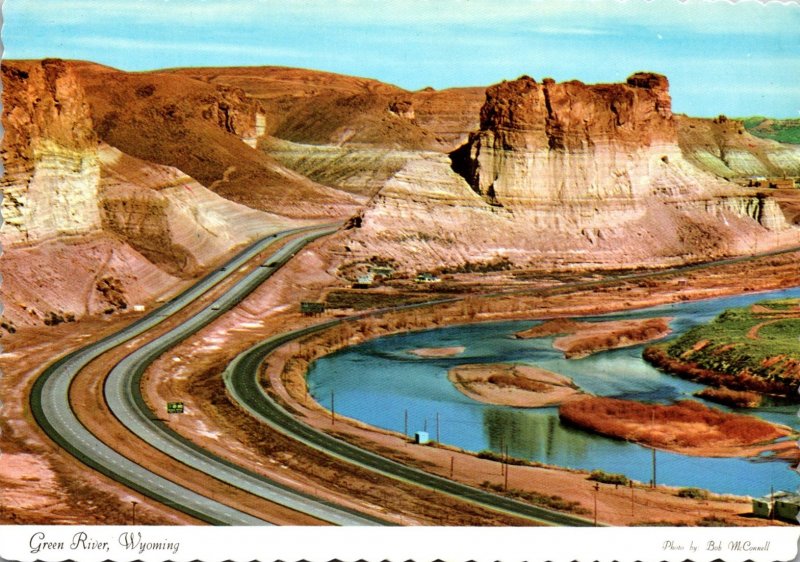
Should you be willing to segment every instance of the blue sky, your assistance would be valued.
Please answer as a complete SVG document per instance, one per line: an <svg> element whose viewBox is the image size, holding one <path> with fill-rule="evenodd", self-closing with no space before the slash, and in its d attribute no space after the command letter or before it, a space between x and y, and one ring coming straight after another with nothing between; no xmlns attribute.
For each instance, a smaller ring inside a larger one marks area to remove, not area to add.
<svg viewBox="0 0 800 562"><path fill-rule="evenodd" d="M670 80L674 111L700 116L761 114L776 117L800 117L800 3L741 1L734 5L723 1L633 0L629 1L445 0L5 0L3 5L5 58L57 57L90 60L130 71L183 66L279 65L318 69L374 78L410 89L490 84L528 74L535 78L578 79L588 83L622 81L634 71L649 70L666 74Z"/></svg>

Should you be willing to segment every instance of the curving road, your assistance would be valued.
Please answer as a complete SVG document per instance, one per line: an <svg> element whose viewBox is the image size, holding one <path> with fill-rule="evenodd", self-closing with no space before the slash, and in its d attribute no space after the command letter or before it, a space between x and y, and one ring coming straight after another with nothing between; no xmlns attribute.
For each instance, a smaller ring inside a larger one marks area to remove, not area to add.
<svg viewBox="0 0 800 562"><path fill-rule="evenodd" d="M30 399L31 410L37 422L56 443L87 465L145 495L206 522L221 525L265 525L270 523L189 490L138 465L97 439L76 417L69 402L69 388L76 375L90 362L104 353L151 329L190 304L276 241L298 233L307 232L305 236L285 245L272 257L199 314L155 341L159 342L166 336L183 338L196 331L240 301L303 246L312 240L335 231L332 226L295 229L266 237L248 246L221 268L214 271L170 301L122 330L67 355L50 365L34 383ZM327 512L332 522L368 524L376 521L359 517L323 502L317 502L302 494L294 494L279 486L267 490L267 479L250 477L247 486L257 487L253 480L258 480L265 490L262 496L278 503L292 502L297 509L308 511L312 509L311 502L321 505L320 513ZM195 460L185 457L186 444L172 444L178 452L176 456L186 458L190 466L194 466ZM199 461L208 462L204 455L198 455ZM144 439L151 439L148 432Z"/></svg>
<svg viewBox="0 0 800 562"><path fill-rule="evenodd" d="M332 229L315 232L286 244L259 267L252 271L216 300L180 325L134 351L114 366L106 380L104 389L105 397L111 411L127 428L154 447L179 461L244 491L337 525L365 525L386 524L380 520L301 493L211 453L176 432L152 419L153 414L141 395L141 379L146 370L160 355L209 324L239 302L261 284L311 240L330 233Z"/></svg>
<svg viewBox="0 0 800 562"><path fill-rule="evenodd" d="M580 517L550 510L524 503L416 469L334 438L301 422L268 396L258 381L259 368L265 357L274 350L288 341L335 326L345 320L333 320L273 337L260 343L239 355L231 362L223 375L227 389L236 401L254 416L273 428L309 446L351 463L399 480L424 487L501 512L547 524L573 526L592 526L593 522Z"/></svg>
<svg viewBox="0 0 800 562"><path fill-rule="evenodd" d="M116 365L106 382L105 397L111 409L120 421L145 440L177 460L251 493L335 524L386 524L381 521L289 489L262 476L209 453L168 428L155 423L140 393L141 378L148 365L166 350L193 334L236 305L310 241L335 231L334 226L296 229L269 236L248 246L227 263L167 303L120 331L67 355L48 367L34 384L30 400L33 416L53 440L90 467L156 500L212 524L243 525L264 525L268 522L191 491L140 466L104 444L83 426L71 410L68 395L72 380L90 361L154 327L190 304L276 241L303 231L306 235L288 243L206 308L172 330L133 352ZM225 381L229 391L247 410L276 429L310 446L347 461L394 478L432 489L496 510L550 524L580 526L593 524L582 518L548 510L499 496L409 467L338 440L301 423L268 397L257 381L256 374L264 357L278 346L294 338L365 316L385 312L379 310L321 324L270 338L238 356L226 370ZM757 255L649 273L618 276L614 278L559 286L556 290L572 289L629 279L662 275L748 260L798 250L792 248ZM392 308L397 310L460 300L456 297Z"/></svg>

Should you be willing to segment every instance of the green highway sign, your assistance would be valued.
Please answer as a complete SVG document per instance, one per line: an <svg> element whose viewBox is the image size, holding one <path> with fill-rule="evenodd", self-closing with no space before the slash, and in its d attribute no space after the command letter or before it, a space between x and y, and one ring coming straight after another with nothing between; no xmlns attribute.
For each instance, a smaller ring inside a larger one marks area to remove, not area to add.
<svg viewBox="0 0 800 562"><path fill-rule="evenodd" d="M184 402L167 402L167 414L180 414L184 413Z"/></svg>

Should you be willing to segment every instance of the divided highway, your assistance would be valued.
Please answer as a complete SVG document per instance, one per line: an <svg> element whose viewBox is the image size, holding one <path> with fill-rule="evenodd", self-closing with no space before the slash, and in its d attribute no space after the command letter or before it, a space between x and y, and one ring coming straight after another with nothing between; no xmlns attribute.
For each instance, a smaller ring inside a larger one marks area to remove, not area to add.
<svg viewBox="0 0 800 562"><path fill-rule="evenodd" d="M266 525L265 521L203 496L170 481L138 465L97 439L76 417L69 402L69 389L73 380L86 365L104 353L153 328L197 299L276 241L301 232L308 234L287 244L202 312L153 342L160 346L165 339L172 345L198 330L235 305L305 245L314 239L335 232L335 227L294 229L266 237L250 245L228 262L179 295L122 330L67 355L50 365L34 383L30 399L32 412L37 422L54 441L88 466L158 501L209 523L221 525ZM242 485L249 491L259 488L261 496L308 513L318 512L324 520L340 524L374 524L375 520L358 516L350 512L271 483L267 479L251 474L242 475ZM156 441L162 445L165 439L170 442L166 452L194 467L198 463L209 463L211 455L194 450L195 458L186 455L193 448L167 432ZM134 429L142 429L142 421L138 415L129 420L119 418ZM117 409L124 400L107 387L106 394L112 398ZM143 435L144 440L152 440L151 426ZM153 347L149 347L146 359L154 360ZM136 373L131 373L129 378L137 378Z"/></svg>

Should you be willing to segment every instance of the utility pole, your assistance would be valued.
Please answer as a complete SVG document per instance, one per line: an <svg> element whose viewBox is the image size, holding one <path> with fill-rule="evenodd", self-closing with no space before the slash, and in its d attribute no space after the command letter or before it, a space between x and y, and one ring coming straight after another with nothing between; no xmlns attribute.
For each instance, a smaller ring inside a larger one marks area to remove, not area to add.
<svg viewBox="0 0 800 562"><path fill-rule="evenodd" d="M131 500L132 508L132 517L131 515L132 521L132 526L136 526L135 512L138 502L134 500Z"/></svg>
<svg viewBox="0 0 800 562"><path fill-rule="evenodd" d="M652 457L652 488L656 488L656 451L655 447L651 447ZM652 422L653 429L655 429L655 410L656 406L654 404L651 412L653 417L651 418Z"/></svg>
<svg viewBox="0 0 800 562"><path fill-rule="evenodd" d="M651 447L652 457L652 488L656 488L656 451L655 447Z"/></svg>
<svg viewBox="0 0 800 562"><path fill-rule="evenodd" d="M335 390L331 389L331 424L335 426L335 396L334 391Z"/></svg>
<svg viewBox="0 0 800 562"><path fill-rule="evenodd" d="M504 449L504 443L502 438L501 437L500 445L501 463L500 461L501 471L501 475L505 474L505 464L502 460L502 456Z"/></svg>
<svg viewBox="0 0 800 562"><path fill-rule="evenodd" d="M594 497L594 525L596 528L597 524L597 498L599 490L599 483L595 483L594 488L595 492Z"/></svg>
<svg viewBox="0 0 800 562"><path fill-rule="evenodd" d="M774 500L774 488L771 484L770 495L770 513L769 511L771 521L774 520L774 511L775 513L774 505L775 507Z"/></svg>
<svg viewBox="0 0 800 562"><path fill-rule="evenodd" d="M634 487L633 480L630 480L631 496L631 515L633 518L634 514Z"/></svg>

